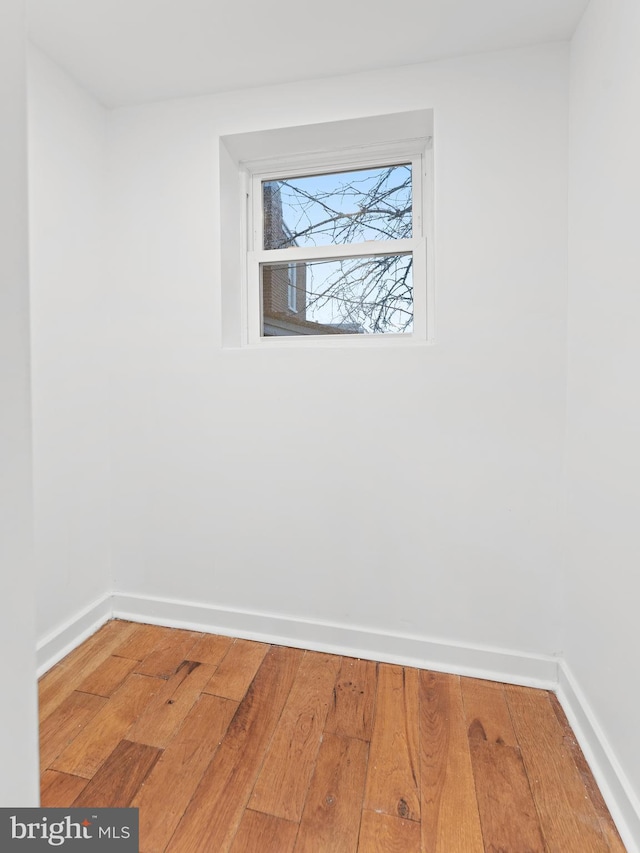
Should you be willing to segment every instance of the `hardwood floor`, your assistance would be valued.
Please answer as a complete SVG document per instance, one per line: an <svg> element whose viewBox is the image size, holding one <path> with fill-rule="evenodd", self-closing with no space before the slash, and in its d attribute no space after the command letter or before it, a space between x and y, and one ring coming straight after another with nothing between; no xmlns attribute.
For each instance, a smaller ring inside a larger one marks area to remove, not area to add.
<svg viewBox="0 0 640 853"><path fill-rule="evenodd" d="M332 655L116 620L110 622L40 679L42 806L136 806L140 810L140 853L428 853L622 853L625 849L557 700L548 692Z"/></svg>

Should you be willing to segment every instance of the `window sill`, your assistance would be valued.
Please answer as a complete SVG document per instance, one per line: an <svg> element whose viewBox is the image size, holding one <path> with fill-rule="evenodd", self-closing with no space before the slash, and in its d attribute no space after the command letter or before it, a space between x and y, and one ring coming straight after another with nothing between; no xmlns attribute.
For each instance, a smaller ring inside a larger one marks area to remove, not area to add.
<svg viewBox="0 0 640 853"><path fill-rule="evenodd" d="M357 349L362 348L391 349L420 348L431 347L435 345L435 341L408 335L379 334L381 335L345 335L273 337L263 339L257 343L250 343L234 346L224 346L223 349L246 350L258 351L262 353L284 349Z"/></svg>

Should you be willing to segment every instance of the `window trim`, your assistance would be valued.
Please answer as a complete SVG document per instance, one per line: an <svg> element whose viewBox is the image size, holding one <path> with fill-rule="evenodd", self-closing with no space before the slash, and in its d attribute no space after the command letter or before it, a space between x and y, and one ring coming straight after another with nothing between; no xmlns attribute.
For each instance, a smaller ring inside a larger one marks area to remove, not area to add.
<svg viewBox="0 0 640 853"><path fill-rule="evenodd" d="M242 189L244 197L246 247L243 294L244 345L260 347L362 345L387 342L420 343L431 342L433 329L432 267L431 246L433 233L431 211L432 199L431 138L423 138L337 150L332 152L312 152L273 159L246 161L242 163ZM263 312L261 302L260 265L264 263L290 263L307 260L337 260L343 258L408 253L413 255L413 300L414 318L413 331L409 333L388 333L265 337L262 333ZM413 237L406 239L365 241L358 243L312 247L290 247L283 249L263 249L262 182L271 180L369 168L379 168L404 163L412 163L412 177Z"/></svg>

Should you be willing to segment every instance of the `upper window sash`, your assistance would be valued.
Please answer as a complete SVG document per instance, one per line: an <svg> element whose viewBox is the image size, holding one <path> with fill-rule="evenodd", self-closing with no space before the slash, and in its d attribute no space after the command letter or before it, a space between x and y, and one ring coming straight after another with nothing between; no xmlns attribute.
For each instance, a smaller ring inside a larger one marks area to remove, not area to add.
<svg viewBox="0 0 640 853"><path fill-rule="evenodd" d="M342 245L354 247L354 253L360 253L355 247L384 241L365 241L314 247L289 247L285 249L263 249L264 241L263 227L264 223L262 186L264 182L284 180L296 177L314 176L372 168L383 168L395 165L412 164L412 231L413 239L423 237L423 175L424 167L423 156L424 140L419 151L416 145L398 146L386 146L382 152L378 146L375 154L364 152L350 152L349 157L339 154L334 157L322 159L318 156L311 158L308 154L303 158L288 158L286 162L246 164L251 180L251 202L249 236L249 250L254 253L269 253L267 257L276 258L273 253L281 251L292 252L299 250L326 249L333 252ZM314 257L330 257L335 255L325 254ZM388 242L398 242L392 239Z"/></svg>

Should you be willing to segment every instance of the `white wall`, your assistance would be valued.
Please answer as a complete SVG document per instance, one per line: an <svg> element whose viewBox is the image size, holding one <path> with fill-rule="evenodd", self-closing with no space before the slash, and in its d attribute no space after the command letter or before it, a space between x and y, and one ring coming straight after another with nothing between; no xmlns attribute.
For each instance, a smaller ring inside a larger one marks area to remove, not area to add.
<svg viewBox="0 0 640 853"><path fill-rule="evenodd" d="M115 206L114 333L114 437L113 554L116 590L126 593L202 603L520 651L553 654L561 648L559 583L561 462L564 416L566 317L568 49L558 44L320 81L257 89L115 111L110 125ZM430 107L435 109L437 345L421 347L257 352L221 347L217 136L226 134Z"/></svg>
<svg viewBox="0 0 640 853"><path fill-rule="evenodd" d="M107 167L107 112L43 54L32 47L29 57L29 168L32 305L32 345L38 633L40 638L61 627L66 621L111 589L109 529L108 335L107 211L106 207Z"/></svg>
<svg viewBox="0 0 640 853"><path fill-rule="evenodd" d="M566 660L593 711L595 722L601 726L636 795L637 822L640 818L640 739L638 733L640 620L638 615L640 548L638 518L640 506L640 383L637 376L640 359L640 263L638 251L638 227L640 220L640 116L637 109L640 89L640 5L634 0L592 0L571 46L571 78L569 342L567 462L569 542L567 578Z"/></svg>
<svg viewBox="0 0 640 853"><path fill-rule="evenodd" d="M35 685L35 651L32 519L30 410L29 401L29 330L25 74L24 3L20 0L7 0L0 5L0 232L0 399L0 598L0 646L3 650L3 699L0 712L0 807L37 806L39 799L37 737L37 705Z"/></svg>

